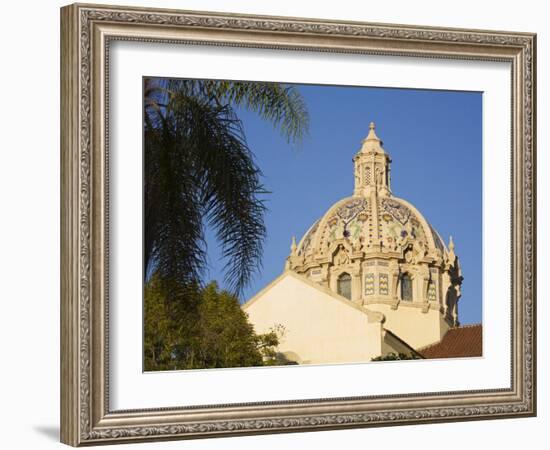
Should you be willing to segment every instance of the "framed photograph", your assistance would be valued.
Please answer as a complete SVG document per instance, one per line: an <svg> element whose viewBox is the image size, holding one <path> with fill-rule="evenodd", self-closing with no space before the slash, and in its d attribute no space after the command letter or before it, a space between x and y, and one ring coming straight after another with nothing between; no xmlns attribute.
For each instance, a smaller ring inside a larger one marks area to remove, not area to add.
<svg viewBox="0 0 550 450"><path fill-rule="evenodd" d="M535 283L536 274L535 145L536 36L531 33L457 29L76 4L61 8L61 265L61 441L73 446L115 443L533 416L536 412Z"/></svg>

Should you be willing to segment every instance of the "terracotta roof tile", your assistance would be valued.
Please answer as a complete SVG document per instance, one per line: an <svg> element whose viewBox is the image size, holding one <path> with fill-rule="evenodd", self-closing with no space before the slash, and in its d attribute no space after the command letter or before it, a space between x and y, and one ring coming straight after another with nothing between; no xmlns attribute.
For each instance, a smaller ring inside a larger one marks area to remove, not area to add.
<svg viewBox="0 0 550 450"><path fill-rule="evenodd" d="M439 358L470 357L482 356L482 324L474 324L450 329L439 343L417 350L421 355L428 359Z"/></svg>

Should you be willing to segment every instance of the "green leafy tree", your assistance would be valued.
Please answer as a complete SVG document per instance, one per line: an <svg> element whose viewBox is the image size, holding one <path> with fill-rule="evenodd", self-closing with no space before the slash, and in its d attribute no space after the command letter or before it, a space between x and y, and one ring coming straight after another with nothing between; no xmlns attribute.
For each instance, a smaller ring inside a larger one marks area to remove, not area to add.
<svg viewBox="0 0 550 450"><path fill-rule="evenodd" d="M193 346L196 336L197 311L200 298L198 287L187 289L187 301L183 303L170 300L165 291L169 288L167 283L162 283L159 276L155 273L145 285L144 292L144 370L169 370L185 368L177 358L180 355L185 353L185 349Z"/></svg>
<svg viewBox="0 0 550 450"><path fill-rule="evenodd" d="M161 282L159 275L155 273L146 284L145 292L144 331L144 365L146 371L165 370L260 366L270 362L270 355L275 355L279 341L277 335L274 331L261 335L255 333L236 297L227 291L220 291L214 282L201 289L195 286L194 291L188 289L188 301L184 304L172 300L165 293L165 284ZM190 308L191 303L195 308Z"/></svg>
<svg viewBox="0 0 550 450"><path fill-rule="evenodd" d="M286 334L286 330L284 326L280 324L277 324L270 329L267 333L257 336L256 345L262 355L264 364L270 366L287 365L298 364L288 360L285 355L277 351L277 347Z"/></svg>
<svg viewBox="0 0 550 450"><path fill-rule="evenodd" d="M276 83L199 80L174 80L146 79L144 83L144 141L145 145L144 178L144 281L156 270L164 282L170 281L175 287L200 285L206 262L205 223L214 229L225 260L225 280L231 292L239 295L260 265L265 235L264 216L265 207L260 196L266 192L261 182L261 173L247 144L243 126L236 113L239 107L253 112L271 123L291 142L298 142L308 130L308 115L303 99L294 87ZM187 293L181 288L167 290L167 295L181 301L187 301Z"/></svg>
<svg viewBox="0 0 550 450"><path fill-rule="evenodd" d="M211 283L202 290L199 309L198 333L200 337L195 363L201 367L210 368L258 366L263 365L262 356L256 345L256 336L252 326L248 321L246 315L235 297L226 291L219 291L215 283Z"/></svg>

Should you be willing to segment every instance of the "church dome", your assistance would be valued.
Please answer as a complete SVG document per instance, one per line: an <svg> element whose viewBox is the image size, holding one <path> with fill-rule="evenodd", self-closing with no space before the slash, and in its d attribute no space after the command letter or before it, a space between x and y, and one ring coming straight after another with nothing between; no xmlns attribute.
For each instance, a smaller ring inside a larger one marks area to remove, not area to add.
<svg viewBox="0 0 550 450"><path fill-rule="evenodd" d="M433 309L443 312L449 324L457 325L456 303L459 297L462 278L452 239L447 247L437 232L416 208L407 201L393 195L390 184L390 159L375 131L375 125L371 122L369 132L357 154L353 157L355 182L353 194L337 202L328 209L325 214L310 227L298 244L292 239L291 252L287 259L286 268L309 279L360 305L389 305L395 309L401 304L418 308L422 311Z"/></svg>
<svg viewBox="0 0 550 450"><path fill-rule="evenodd" d="M440 236L415 207L408 202L393 195L390 189L390 179L389 175L391 159L382 146L382 142L375 133L375 125L371 122L369 134L363 141L361 149L353 159L355 166L355 185L354 194L337 202L306 232L296 249L296 254L306 260L313 255L320 255L327 252L334 242L343 241L349 244L353 250L367 252L395 252L408 245L413 245L417 251L436 258L444 257L448 252Z"/></svg>

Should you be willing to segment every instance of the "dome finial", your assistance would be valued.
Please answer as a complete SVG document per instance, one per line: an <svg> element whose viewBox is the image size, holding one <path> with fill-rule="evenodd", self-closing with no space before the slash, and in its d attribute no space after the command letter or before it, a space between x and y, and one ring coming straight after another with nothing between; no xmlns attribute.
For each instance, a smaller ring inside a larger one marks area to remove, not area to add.
<svg viewBox="0 0 550 450"><path fill-rule="evenodd" d="M291 253L292 255L296 254L297 246L295 236L292 236L291 245Z"/></svg>
<svg viewBox="0 0 550 450"><path fill-rule="evenodd" d="M380 139L378 137L375 132L375 130L376 126L374 122L371 121L369 125L369 132L367 136L364 141L376 141L381 143Z"/></svg>
<svg viewBox="0 0 550 450"><path fill-rule="evenodd" d="M452 236L450 236L449 243L448 247L450 251L454 251L455 246Z"/></svg>

